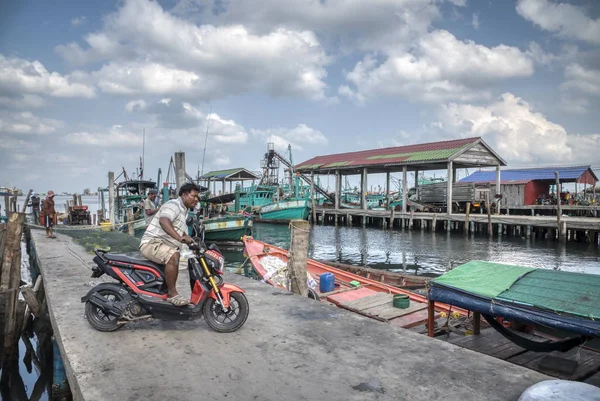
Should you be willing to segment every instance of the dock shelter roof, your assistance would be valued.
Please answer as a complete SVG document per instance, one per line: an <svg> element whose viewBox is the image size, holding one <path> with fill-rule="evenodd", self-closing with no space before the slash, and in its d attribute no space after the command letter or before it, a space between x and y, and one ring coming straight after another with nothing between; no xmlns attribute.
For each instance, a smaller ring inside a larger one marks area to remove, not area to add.
<svg viewBox="0 0 600 401"><path fill-rule="evenodd" d="M598 179L592 170L590 165L585 166L561 167L530 168L501 170L501 184L523 184L532 181L543 181L551 184L555 182L555 172L558 172L560 181L564 183L575 182L594 186ZM460 180L460 182L485 183L492 183L496 181L496 171L478 171Z"/></svg>
<svg viewBox="0 0 600 401"><path fill-rule="evenodd" d="M261 178L249 171L244 168L235 168L233 169L221 170L209 172L201 176L199 180L220 181L234 181L253 180L257 180Z"/></svg>
<svg viewBox="0 0 600 401"><path fill-rule="evenodd" d="M296 170L304 173L313 172L317 174L325 174L338 170L343 174L355 174L365 167L370 173L399 171L405 164L409 171L437 170L446 169L448 161L453 161L453 168L503 166L507 163L497 154L479 137L471 138L387 148L319 156L313 158L295 166Z"/></svg>

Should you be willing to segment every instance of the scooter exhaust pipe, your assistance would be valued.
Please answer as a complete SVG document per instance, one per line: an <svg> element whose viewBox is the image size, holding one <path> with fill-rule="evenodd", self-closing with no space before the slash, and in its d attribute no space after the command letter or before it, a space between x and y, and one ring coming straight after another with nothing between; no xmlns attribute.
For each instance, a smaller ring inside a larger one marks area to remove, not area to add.
<svg viewBox="0 0 600 401"><path fill-rule="evenodd" d="M112 301L108 301L108 300L97 293L95 293L87 300L101 309L104 313L119 317L124 313L124 309L116 305Z"/></svg>

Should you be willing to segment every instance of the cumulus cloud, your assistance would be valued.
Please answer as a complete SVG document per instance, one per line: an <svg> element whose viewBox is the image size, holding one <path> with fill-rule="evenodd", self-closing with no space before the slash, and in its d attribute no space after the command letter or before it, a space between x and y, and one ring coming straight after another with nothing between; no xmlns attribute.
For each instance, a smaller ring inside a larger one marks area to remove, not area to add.
<svg viewBox="0 0 600 401"><path fill-rule="evenodd" d="M143 140L142 133L137 133L126 129L120 125L115 125L106 131L92 132L88 132L84 131L71 133L66 135L65 139L68 143L77 145L104 148L119 148L132 146L141 147Z"/></svg>
<svg viewBox="0 0 600 401"><path fill-rule="evenodd" d="M26 94L14 94L8 95L4 96L0 96L0 109L31 109L44 107L46 105L46 101L42 97L38 95Z"/></svg>
<svg viewBox="0 0 600 401"><path fill-rule="evenodd" d="M568 90L574 90L591 95L600 95L600 70L598 69L587 68L577 63L571 63L565 69L565 75L566 81L562 84L562 88Z"/></svg>
<svg viewBox="0 0 600 401"><path fill-rule="evenodd" d="M33 94L42 95L47 95L55 97L80 97L89 98L94 97L95 93L93 86L88 85L81 83L74 82L69 75L62 75L56 72L49 72L42 63L36 60L32 62L19 58L9 58L0 54L0 93L11 95Z"/></svg>
<svg viewBox="0 0 600 401"><path fill-rule="evenodd" d="M273 143L275 147L278 151L287 151L288 145L292 145L292 150L297 150L302 151L308 146L312 147L320 145L326 145L329 141L323 133L304 124L300 124L293 129L281 128L274 128L262 130L255 129L251 130L252 135L267 143Z"/></svg>
<svg viewBox="0 0 600 401"><path fill-rule="evenodd" d="M30 112L22 112L18 113L4 113L0 114L0 133L3 137L11 135L45 135L54 133L64 125L62 121L37 116Z"/></svg>
<svg viewBox="0 0 600 401"><path fill-rule="evenodd" d="M71 25L75 27L78 26L85 24L85 23L87 19L85 16L79 16L72 19L71 20Z"/></svg>
<svg viewBox="0 0 600 401"><path fill-rule="evenodd" d="M442 107L439 116L440 120L433 125L436 130L452 137L465 137L480 136L506 160L524 164L565 163L590 162L597 159L597 151L600 147L600 134L585 135L569 133L564 127L550 121L542 114L534 110L532 106L522 99L510 93L504 93L499 100L486 106L476 106L468 104L451 103Z"/></svg>
<svg viewBox="0 0 600 401"><path fill-rule="evenodd" d="M402 96L416 100L436 102L454 99L466 101L489 96L484 89L491 82L509 78L531 76L534 70L532 59L515 47L501 45L491 48L468 41L460 41L449 32L444 30L437 30L422 38L412 53L393 54L383 61L369 55L357 64L352 71L346 74L346 79L354 85L354 89L347 85L340 86L340 94L362 102L372 96L381 94Z"/></svg>
<svg viewBox="0 0 600 401"><path fill-rule="evenodd" d="M557 33L560 37L575 39L588 42L594 44L600 44L600 19L593 19L588 16L583 8L575 5L547 0L518 0L516 10L518 14L546 31Z"/></svg>
<svg viewBox="0 0 600 401"><path fill-rule="evenodd" d="M220 2L218 7L205 0L180 0L171 12L184 18L216 24L242 24L254 31L266 33L278 27L285 26L295 30L318 32L324 41L343 51L359 48L367 51L397 48L401 43L408 44L420 35L427 33L432 21L441 16L436 3L429 0L374 0L366 1L344 0L313 1L309 0L263 0L258 8L254 0L238 0L234 2ZM457 3L465 3L460 0L453 0Z"/></svg>
<svg viewBox="0 0 600 401"><path fill-rule="evenodd" d="M92 78L104 92L128 95L149 94L177 95L195 99L217 97L246 92L250 90L262 90L274 95L288 95L301 96L316 100L326 99L326 69L329 59L313 32L288 29L279 27L263 34L254 34L242 25L228 25L222 26L204 25L198 26L164 11L158 3L142 0L127 0L117 12L106 17L101 31L85 36L86 48L74 43L56 47L57 52L70 62L80 64L109 60L101 69L91 74Z"/></svg>

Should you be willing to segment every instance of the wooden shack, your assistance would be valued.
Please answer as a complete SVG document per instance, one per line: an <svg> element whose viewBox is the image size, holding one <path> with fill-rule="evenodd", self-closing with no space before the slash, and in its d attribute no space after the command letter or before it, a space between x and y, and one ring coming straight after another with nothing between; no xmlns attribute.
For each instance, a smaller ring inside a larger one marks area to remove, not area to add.
<svg viewBox="0 0 600 401"><path fill-rule="evenodd" d="M576 192L578 192L578 184L584 184L580 188L585 192L587 186L595 186L598 179L589 165L585 166L565 167L553 167L500 170L500 192L502 196L500 204L502 208L510 208L533 205L539 197L550 197L550 187L555 185L555 172L558 172L560 183L575 183ZM474 183L478 189L491 188L492 198L496 195L495 187L496 179L496 171L478 171L460 180L459 183Z"/></svg>

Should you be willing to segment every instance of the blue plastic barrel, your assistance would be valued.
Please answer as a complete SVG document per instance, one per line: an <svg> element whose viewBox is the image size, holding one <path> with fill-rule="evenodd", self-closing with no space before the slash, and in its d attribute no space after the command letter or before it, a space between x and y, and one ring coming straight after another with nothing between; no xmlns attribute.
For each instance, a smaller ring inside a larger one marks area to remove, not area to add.
<svg viewBox="0 0 600 401"><path fill-rule="evenodd" d="M323 274L320 277L320 291L321 293L330 292L334 290L335 281L335 277L333 273L328 272Z"/></svg>

